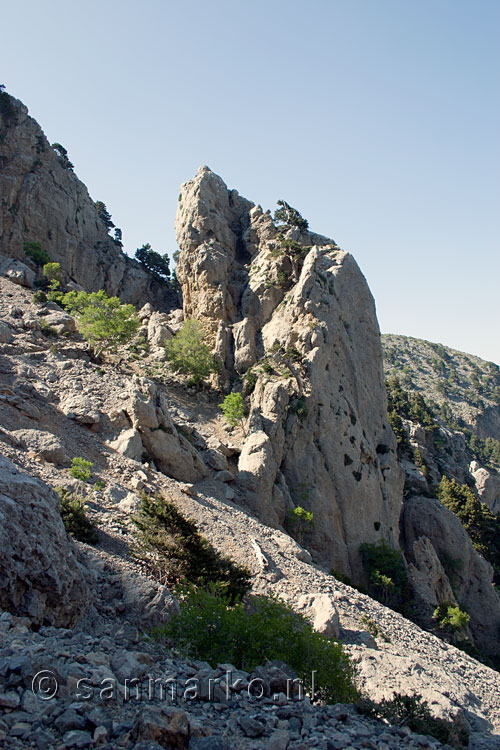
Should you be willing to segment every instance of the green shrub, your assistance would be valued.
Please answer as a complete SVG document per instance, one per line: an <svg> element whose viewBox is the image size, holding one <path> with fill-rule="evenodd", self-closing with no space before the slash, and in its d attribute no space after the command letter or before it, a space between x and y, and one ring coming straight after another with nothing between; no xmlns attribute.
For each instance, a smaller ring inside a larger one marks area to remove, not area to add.
<svg viewBox="0 0 500 750"><path fill-rule="evenodd" d="M394 550L386 541L382 540L374 544L364 543L360 548L363 567L369 578L369 592L375 598L390 607L399 611L405 611L409 602L409 587L407 574L402 553L398 550Z"/></svg>
<svg viewBox="0 0 500 750"><path fill-rule="evenodd" d="M25 242L23 247L25 255L31 259L38 267L42 267L46 264L50 262L50 257L48 253L43 248L40 242L36 241L34 242Z"/></svg>
<svg viewBox="0 0 500 750"><path fill-rule="evenodd" d="M300 420L304 420L308 414L307 402L306 397L303 395L293 401L290 406L290 412L296 414Z"/></svg>
<svg viewBox="0 0 500 750"><path fill-rule="evenodd" d="M42 272L49 282L50 289L54 291L59 289L61 278L61 267L59 263L55 262L50 262L43 265Z"/></svg>
<svg viewBox="0 0 500 750"><path fill-rule="evenodd" d="M470 620L469 614L462 610L461 610L459 606L449 602L445 602L440 604L433 613L433 619L438 621L440 627L452 633L456 633L461 631L469 624Z"/></svg>
<svg viewBox="0 0 500 750"><path fill-rule="evenodd" d="M97 532L94 525L87 516L85 510L85 499L81 496L65 488L59 487L55 487L56 491L59 495L61 500L61 516L67 532L77 540L91 544L95 544L98 540Z"/></svg>
<svg viewBox="0 0 500 750"><path fill-rule="evenodd" d="M92 293L72 291L64 294L61 301L64 308L76 318L79 331L92 348L97 356L107 348L113 351L120 345L128 344L137 331L140 325L140 321L133 305L129 304L122 305L118 297L108 297L104 290Z"/></svg>
<svg viewBox="0 0 500 750"><path fill-rule="evenodd" d="M70 470L70 474L75 478L82 481L87 482L91 479L93 463L87 460L82 457L74 457L72 460L72 464Z"/></svg>
<svg viewBox="0 0 500 750"><path fill-rule="evenodd" d="M231 393L225 396L223 403L218 404L227 422L234 427L241 423L245 416L245 405L241 393Z"/></svg>
<svg viewBox="0 0 500 750"><path fill-rule="evenodd" d="M43 320L40 322L42 334L43 333L48 336L57 337L58 333L56 329L50 325L47 321Z"/></svg>
<svg viewBox="0 0 500 750"><path fill-rule="evenodd" d="M164 626L156 631L156 636L165 638L183 653L192 658L205 660L214 665L218 663L231 663L238 669L250 671L270 660L281 660L293 668L306 689L312 690L312 671L316 672L314 681L316 690L313 699L332 703L354 701L358 695L354 682L354 670L341 645L315 632L308 620L297 614L285 603L277 599L260 596L251 596L246 606L242 601L233 605L217 591L197 591L192 587L185 591L180 603L180 614L176 615Z"/></svg>
<svg viewBox="0 0 500 750"><path fill-rule="evenodd" d="M174 371L189 376L188 384L199 386L210 374L215 373L219 369L215 358L206 342L206 333L202 324L194 318L186 321L174 338L166 342L165 347L166 360Z"/></svg>
<svg viewBox="0 0 500 750"><path fill-rule="evenodd" d="M154 497L142 494L140 512L132 519L137 527L136 538L137 544L136 557L142 557L156 578L163 583L177 583L187 582L203 588L216 583L222 592L233 602L242 597L250 588L250 572L219 553L199 531L193 521L185 518L172 502L158 495Z"/></svg>
<svg viewBox="0 0 500 750"><path fill-rule="evenodd" d="M392 699L384 699L378 703L366 698L362 698L357 705L358 710L364 715L375 718L383 718L392 725L401 726L406 726L415 733L433 736L442 743L446 743L455 748L460 749L468 746L468 733L458 716L450 721L433 716L429 709L428 704L419 694L405 695L395 693Z"/></svg>

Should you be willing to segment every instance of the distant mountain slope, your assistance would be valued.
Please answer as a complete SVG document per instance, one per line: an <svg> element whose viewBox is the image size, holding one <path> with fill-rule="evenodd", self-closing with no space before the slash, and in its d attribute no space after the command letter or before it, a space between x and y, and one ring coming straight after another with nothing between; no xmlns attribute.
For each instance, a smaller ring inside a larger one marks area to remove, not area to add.
<svg viewBox="0 0 500 750"><path fill-rule="evenodd" d="M404 388L410 392L420 392L427 400L436 404L445 422L463 427L467 427L483 439L490 437L500 441L500 369L497 364L485 361L476 356L460 352L440 344L401 335L383 334L382 339L384 354L384 369L386 376L397 375Z"/></svg>

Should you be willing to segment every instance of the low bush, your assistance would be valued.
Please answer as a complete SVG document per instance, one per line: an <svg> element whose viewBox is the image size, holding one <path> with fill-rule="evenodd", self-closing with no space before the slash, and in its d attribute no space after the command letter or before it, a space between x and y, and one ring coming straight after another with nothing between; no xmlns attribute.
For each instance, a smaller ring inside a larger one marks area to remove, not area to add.
<svg viewBox="0 0 500 750"><path fill-rule="evenodd" d="M308 511L301 506L297 506L292 510L290 510L287 516L287 520L292 529L297 536L299 543L303 544L304 533L311 529L314 525L314 516L312 511ZM303 493L308 491L303 489L302 492Z"/></svg>
<svg viewBox="0 0 500 750"><path fill-rule="evenodd" d="M245 416L245 405L241 393L231 393L226 395L222 403L219 404L224 417L229 424L234 427L242 423Z"/></svg>
<svg viewBox="0 0 500 750"><path fill-rule="evenodd" d="M470 623L470 615L464 611L457 605L449 602L445 602L440 604L433 613L433 619L436 620L441 628L451 633L457 633L463 630Z"/></svg>
<svg viewBox="0 0 500 750"><path fill-rule="evenodd" d="M143 493L141 500L141 507L139 512L133 519L137 529L135 557L141 559L155 577L163 583L176 584L188 582L205 588L215 583L230 601L235 601L243 596L250 588L250 571L220 554L198 530L193 520L185 518L173 503L159 495L153 497Z"/></svg>
<svg viewBox="0 0 500 750"><path fill-rule="evenodd" d="M189 377L188 384L199 387L208 376L218 371L218 364L206 342L206 332L202 324L194 319L188 319L177 334L165 344L165 358L173 370Z"/></svg>
<svg viewBox="0 0 500 750"><path fill-rule="evenodd" d="M72 464L70 470L69 470L72 477L85 482L87 482L91 479L93 463L87 460L82 457L74 457L72 460Z"/></svg>
<svg viewBox="0 0 500 750"><path fill-rule="evenodd" d="M358 711L367 716L375 718L383 718L391 724L399 726L406 726L414 732L424 735L429 735L440 741L460 750L468 745L468 733L459 716L450 721L436 717L431 713L427 703L419 694L407 695L395 693L392 699L383 699L379 704L367 698L361 699L357 705Z"/></svg>
<svg viewBox="0 0 500 750"><path fill-rule="evenodd" d="M50 257L47 251L44 250L41 243L37 241L33 241L31 242L25 242L23 248L25 255L31 259L35 264L37 266L41 268L42 267L50 262Z"/></svg>
<svg viewBox="0 0 500 750"><path fill-rule="evenodd" d="M85 499L80 495L62 487L56 487L56 491L59 495L61 500L61 516L67 532L76 539L85 543L94 544L99 540L95 526L86 514L85 507Z"/></svg>
<svg viewBox="0 0 500 750"><path fill-rule="evenodd" d="M205 660L214 665L218 663L232 663L236 668L251 671L257 666L276 659L284 662L294 669L306 690L311 691L313 686L313 671L315 692L313 699L330 703L355 701L358 695L354 680L354 670L341 645L317 633L307 619L297 614L285 603L277 599L260 596L250 597L247 603L240 602L233 604L218 591L196 590L192 587L185 591L180 601L180 613L155 632L158 637L164 638L186 655L198 659Z"/></svg>
<svg viewBox="0 0 500 750"><path fill-rule="evenodd" d="M366 543L361 545L360 549L363 567L368 576L369 582L369 592L375 598L395 610L405 612L408 607L410 600L408 578L403 557L401 552L392 548L387 542L382 540L374 544Z"/></svg>

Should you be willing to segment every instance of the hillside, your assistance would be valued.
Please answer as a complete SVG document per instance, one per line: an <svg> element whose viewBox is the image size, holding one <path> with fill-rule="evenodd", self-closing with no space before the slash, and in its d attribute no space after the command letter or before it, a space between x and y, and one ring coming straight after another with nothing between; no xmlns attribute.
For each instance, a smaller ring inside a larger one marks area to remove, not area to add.
<svg viewBox="0 0 500 750"><path fill-rule="evenodd" d="M165 642L150 640L151 627L172 623L186 599L173 584L190 582L200 589L246 566L250 592L242 618L258 606L251 596L280 597L313 625L328 656L337 640L354 665L358 689L376 702L399 693L423 696L434 716L453 720L457 730L470 733L472 748L496 747L500 730L500 674L490 666L499 666L500 599L497 588L500 555L495 433L499 369L437 345L385 336L387 389L382 344L371 290L353 256L327 237L314 233L299 212L281 200L275 215L240 195L205 165L180 188L176 220L179 253L176 273L182 292L182 310L173 288L124 255L99 217L85 187L45 140L21 103L1 95L0 185L5 196L0 211L0 618L0 742L7 750L85 747L187 750L438 747L438 741L412 733L401 716L390 725L362 714L353 706L328 706L311 693L303 701L284 695L291 668L280 659L238 670L226 660L182 655L181 633ZM161 697L129 699L127 680L177 678L181 692L191 677L202 684L200 696L166 704ZM47 272L24 256L24 242L42 239L61 274L51 292ZM202 605L195 617L208 648L221 639L219 616ZM136 307L107 309L99 324L97 299L73 290L102 288ZM46 669L59 694L41 700L33 695L33 680ZM120 328L115 315L129 316L129 333L97 346L92 336ZM137 531L137 514L159 503L148 539ZM233 424L221 415L224 397L233 396L242 409ZM227 671L238 673L240 688L230 689L220 681ZM253 678L262 681L263 695L244 694ZM172 349L183 346L181 366L173 367ZM219 680L216 698L205 690L208 681ZM111 697L96 690L109 682ZM198 379L200 361L210 365ZM82 698L81 681L92 697ZM308 658L304 648L292 657ZM94 525L91 534L81 513Z"/></svg>
<svg viewBox="0 0 500 750"><path fill-rule="evenodd" d="M408 392L421 392L430 403L435 403L444 419L457 422L459 426L467 427L484 439L489 437L500 440L500 367L492 362L487 362L475 356L463 353L442 345L410 337L384 333L381 338L384 352L384 369L386 376L397 375Z"/></svg>

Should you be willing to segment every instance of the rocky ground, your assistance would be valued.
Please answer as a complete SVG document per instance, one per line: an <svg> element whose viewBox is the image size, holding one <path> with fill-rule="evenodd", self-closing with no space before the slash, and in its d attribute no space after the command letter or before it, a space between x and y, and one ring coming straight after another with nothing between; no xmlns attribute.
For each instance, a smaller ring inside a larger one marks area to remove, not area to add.
<svg viewBox="0 0 500 750"><path fill-rule="evenodd" d="M125 700L121 686L111 700L80 700L75 692L75 678L89 676L94 688L107 676L123 687L125 677L175 675L181 683L186 677L213 675L206 664L189 663L152 645L140 635L175 606L167 589L149 578L129 553L134 541L130 516L137 508L139 489L167 494L191 518L218 549L252 569L254 591L278 594L298 607L302 596L325 594L339 613L341 638L357 666L360 686L375 700L396 692L421 694L438 716L459 713L472 732L472 746L497 746L491 732L500 732L500 675L349 586L341 583L311 561L309 553L282 531L265 526L247 510L233 478L242 435L225 427L217 406L220 395L205 393L196 406L191 393L143 375L160 371L157 347L135 361L129 354L105 363L92 362L66 314L32 304L31 292L0 277L0 395L1 449L4 456L2 498L17 487L19 498L50 492L42 487L69 486L87 494L89 513L99 528L99 544L94 548L77 542L75 551L58 546L52 554L71 558L66 574L60 567L61 586L74 586L75 624L70 630L38 625L47 605L43 590L25 618L14 618L6 613L1 618L0 737L7 748L33 747L156 747L139 743L157 741L164 746L204 748L231 747L418 747L427 742L402 730L369 721L346 707L312 707L307 702L247 701L237 691L230 700L181 702L172 707L154 701L140 704ZM44 669L53 670L62 686L57 698L44 702L34 698L30 688L34 673ZM67 468L74 455L93 461L93 474L105 485L97 490L71 477ZM163 448L150 437L159 432L172 439L166 452L176 451L178 479L158 471ZM45 563L50 577L51 540L42 537L33 557L49 556ZM359 622L362 614L374 621L386 636L374 639ZM144 314L151 341L157 342L158 333L147 310ZM146 463L124 455L150 446ZM23 489L32 476L45 483ZM128 430L130 439L117 445L116 439ZM28 575L31 562L24 559L22 574ZM33 508L27 507L25 519L29 526ZM14 582L8 596L18 596Z"/></svg>

